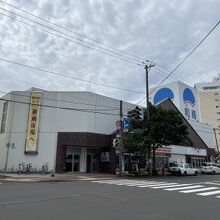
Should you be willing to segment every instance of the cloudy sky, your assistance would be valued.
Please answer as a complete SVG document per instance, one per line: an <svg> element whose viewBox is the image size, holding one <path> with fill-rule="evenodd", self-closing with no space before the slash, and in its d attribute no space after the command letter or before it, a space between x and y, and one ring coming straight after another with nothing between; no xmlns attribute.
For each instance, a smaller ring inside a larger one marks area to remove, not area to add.
<svg viewBox="0 0 220 220"><path fill-rule="evenodd" d="M81 0L4 0L8 3L46 19L60 26L55 26L50 23L45 22L22 11L0 2L0 58L72 76L72 79L8 63L0 59L0 91L23 90L33 87L37 87L48 90L86 90L135 103L145 96L140 93L145 91L145 71L143 66L137 65L146 59L155 62L166 69L172 70L183 58L208 32L217 22L220 18L220 0L214 0ZM211 81L213 77L220 73L220 25L188 60L183 64L167 82L179 80L191 85L197 82ZM156 86L167 74L158 66L150 71L150 86ZM140 92L129 92L77 80L73 77L126 89L133 90ZM122 53L119 49L129 53Z"/></svg>

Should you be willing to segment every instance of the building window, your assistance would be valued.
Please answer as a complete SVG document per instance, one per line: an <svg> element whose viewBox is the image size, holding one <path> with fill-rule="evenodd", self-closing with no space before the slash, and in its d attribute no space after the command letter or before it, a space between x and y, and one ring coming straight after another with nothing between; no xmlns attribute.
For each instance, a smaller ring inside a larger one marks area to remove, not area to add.
<svg viewBox="0 0 220 220"><path fill-rule="evenodd" d="M190 118L190 110L187 108L185 108L185 116L188 118Z"/></svg>
<svg viewBox="0 0 220 220"><path fill-rule="evenodd" d="M219 108L219 106L216 106L216 108Z"/></svg>
<svg viewBox="0 0 220 220"><path fill-rule="evenodd" d="M7 114L8 106L8 102L5 102L3 107L3 111L1 125L1 133L4 133L5 132L6 124Z"/></svg>
<svg viewBox="0 0 220 220"><path fill-rule="evenodd" d="M203 90L212 90L219 89L219 86L214 86L210 87L203 87Z"/></svg>
<svg viewBox="0 0 220 220"><path fill-rule="evenodd" d="M214 95L220 95L218 93L214 93Z"/></svg>
<svg viewBox="0 0 220 220"><path fill-rule="evenodd" d="M192 110L192 118L196 120L197 119L196 115L196 111Z"/></svg>
<svg viewBox="0 0 220 220"><path fill-rule="evenodd" d="M218 100L220 99L215 99L216 102L220 101Z"/></svg>

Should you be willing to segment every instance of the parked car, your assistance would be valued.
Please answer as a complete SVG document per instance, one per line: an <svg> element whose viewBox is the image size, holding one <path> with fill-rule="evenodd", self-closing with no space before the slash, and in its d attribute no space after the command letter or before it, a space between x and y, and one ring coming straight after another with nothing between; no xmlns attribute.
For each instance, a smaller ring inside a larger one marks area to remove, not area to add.
<svg viewBox="0 0 220 220"><path fill-rule="evenodd" d="M168 171L173 174L186 175L195 175L195 177L198 173L198 169L192 168L190 164L186 163L174 163L170 164Z"/></svg>
<svg viewBox="0 0 220 220"><path fill-rule="evenodd" d="M202 173L217 174L219 174L220 172L220 166L218 164L210 162L204 162L206 163L202 163L201 170Z"/></svg>

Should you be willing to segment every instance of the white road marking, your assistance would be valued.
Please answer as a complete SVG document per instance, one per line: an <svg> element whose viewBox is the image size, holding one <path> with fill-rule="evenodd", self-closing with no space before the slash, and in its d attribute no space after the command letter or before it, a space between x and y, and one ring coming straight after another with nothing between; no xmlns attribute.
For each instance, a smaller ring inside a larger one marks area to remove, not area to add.
<svg viewBox="0 0 220 220"><path fill-rule="evenodd" d="M160 185L158 186L166 184L167 186L167 183L163 182L160 183L146 183L148 184L144 183L130 183L116 184L119 185L132 186L136 186L140 187L138 186L143 187L141 186L145 187L149 187L156 186Z"/></svg>
<svg viewBox="0 0 220 220"><path fill-rule="evenodd" d="M160 189L167 188L178 187L189 186L193 184L177 184L175 185L165 186L161 186L151 187L154 189Z"/></svg>
<svg viewBox="0 0 220 220"><path fill-rule="evenodd" d="M118 185L124 185L129 186L134 185L132 186L141 185L148 185L157 184L155 183L151 183L137 182L121 182L119 183L115 183Z"/></svg>
<svg viewBox="0 0 220 220"><path fill-rule="evenodd" d="M197 195L203 196L207 196L211 195L220 194L220 190L215 191L207 192L201 193L197 193Z"/></svg>
<svg viewBox="0 0 220 220"><path fill-rule="evenodd" d="M161 182L151 181L139 180L113 179L109 180L102 180L90 181L94 183L107 184L122 186L126 186L143 188L162 189L168 191L177 191L183 193L196 193L196 195L206 196L220 194L220 188L218 183L211 182L193 183L177 183ZM211 185L218 185L216 186L206 186L210 184ZM216 198L220 198L220 196L216 196Z"/></svg>
<svg viewBox="0 0 220 220"><path fill-rule="evenodd" d="M144 187L142 188L146 187L150 187L163 186L169 186L175 183L161 183L157 184L153 184L141 185L137 187Z"/></svg>
<svg viewBox="0 0 220 220"><path fill-rule="evenodd" d="M205 182L205 184L214 185L220 185L220 183L210 182Z"/></svg>
<svg viewBox="0 0 220 220"><path fill-rule="evenodd" d="M110 184L123 183L133 183L131 184L136 183L141 183L146 184L151 183L149 184L157 183L154 181L140 181L126 180L106 180L104 181L91 181L94 183L106 183Z"/></svg>
<svg viewBox="0 0 220 220"><path fill-rule="evenodd" d="M183 193L189 193L198 192L207 191L219 189L218 187L206 187L204 188L194 189L181 191L179 192Z"/></svg>
<svg viewBox="0 0 220 220"><path fill-rule="evenodd" d="M146 182L147 183L144 182L140 183L142 182L137 183L133 182L119 182L121 183L116 183L116 185L140 185L149 186L157 184L162 184L166 183L164 182L155 183L157 182L152 183L154 182L150 183Z"/></svg>
<svg viewBox="0 0 220 220"><path fill-rule="evenodd" d="M182 187L173 188L165 189L164 190L170 191L174 191L188 189L192 189L204 187L201 185L194 185L196 186L192 185L192 186Z"/></svg>

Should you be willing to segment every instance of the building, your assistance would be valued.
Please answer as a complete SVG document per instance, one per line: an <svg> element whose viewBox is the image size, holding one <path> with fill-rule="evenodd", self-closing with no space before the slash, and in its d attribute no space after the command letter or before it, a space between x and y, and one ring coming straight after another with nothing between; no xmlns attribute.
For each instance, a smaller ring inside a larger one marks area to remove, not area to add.
<svg viewBox="0 0 220 220"><path fill-rule="evenodd" d="M215 130L216 136L216 141L218 146L220 146L220 73L219 76L214 78L212 82L200 83L195 84L195 88L197 89L199 98L199 102L201 107L200 112L201 116L200 117L202 122L207 123L212 125Z"/></svg>
<svg viewBox="0 0 220 220"><path fill-rule="evenodd" d="M205 160L205 157L207 157L214 152L215 148L215 144L214 133L211 125L201 122L200 109L198 98L198 93L196 89L189 86L183 83L178 81L179 82L170 83L151 90L150 100L154 105L159 106L166 109L172 109L178 111L182 115L184 122L188 128L190 142L186 143L182 143L181 146L170 146L170 152L169 161L179 161L190 162L192 165L197 164L201 164L201 162ZM166 100L170 99L170 103Z"/></svg>
<svg viewBox="0 0 220 220"><path fill-rule="evenodd" d="M172 145L167 148L161 148L157 149L157 157L161 158L160 160L164 159L164 157L168 159L165 159L166 163L171 162L186 162L192 165L193 167L200 168L203 162L208 160L210 155L212 152L205 142L204 142L202 138L196 131L192 125L174 104L170 99L165 99L156 106L159 107L165 110L172 110L178 112L181 117L182 117L183 123L186 126L188 134L186 139L181 143L178 145Z"/></svg>
<svg viewBox="0 0 220 220"><path fill-rule="evenodd" d="M112 147L112 142L118 130L119 115L120 109L120 101L115 99L89 92L69 92L47 91L34 88L25 91L13 91L0 98L0 118L1 122L0 143L0 171L16 172L21 164L31 163L34 172L41 172L46 163L50 171L63 172L106 172L115 173L118 167L119 151ZM180 112L189 130L189 137L186 142L179 146L170 146L166 148L157 150L157 155L159 163L167 164L175 160L191 162L194 166L200 166L201 162L207 159L209 149L207 145L209 137L200 136L185 114L189 110L193 119L193 123L198 123L199 113L199 109L196 105L197 101L190 97L186 93L187 102L195 102L194 105L188 107L187 111L183 108L174 106L174 102L177 98L174 92L168 98L172 98L172 102L165 97L156 104L166 109L173 109ZM123 152L122 164L124 172L128 167L130 156L127 152ZM123 115L135 106L129 103L123 102L122 107ZM204 125L205 129L209 128Z"/></svg>
<svg viewBox="0 0 220 220"><path fill-rule="evenodd" d="M85 172L114 172L115 168L115 150L112 149L112 134L116 128L116 123L119 119L120 101L115 99L89 92L65 92L45 91L35 88L25 91L14 91L7 94L0 99L0 118L1 122L0 145L0 171L6 170L9 172L16 172L20 163L31 163L35 172L40 171L46 163L50 171L56 169L57 172L72 172L76 171ZM122 106L124 113L134 105L124 102Z"/></svg>
<svg viewBox="0 0 220 220"><path fill-rule="evenodd" d="M150 96L150 100L152 104L157 105L164 100L168 98L172 101L177 108L184 116L199 135L207 145L210 148L215 148L215 142L213 129L211 125L206 123L202 123L200 113L201 109L200 104L198 98L198 93L196 89L189 86L184 83L177 81L179 82L175 82L164 85L161 86L152 91Z"/></svg>

